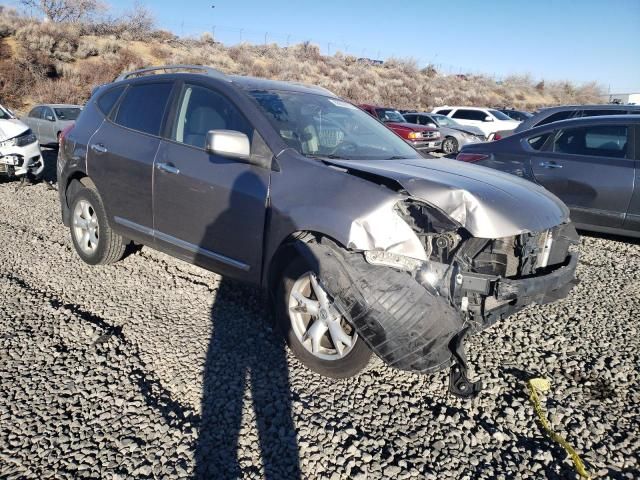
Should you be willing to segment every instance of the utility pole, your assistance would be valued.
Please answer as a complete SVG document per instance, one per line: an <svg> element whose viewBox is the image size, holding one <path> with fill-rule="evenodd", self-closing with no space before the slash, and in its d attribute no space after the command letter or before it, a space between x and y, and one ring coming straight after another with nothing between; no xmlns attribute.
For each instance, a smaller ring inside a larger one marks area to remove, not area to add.
<svg viewBox="0 0 640 480"><path fill-rule="evenodd" d="M291 34L289 34L287 35L287 39L286 44L288 48L290 45L290 40Z"/></svg>
<svg viewBox="0 0 640 480"><path fill-rule="evenodd" d="M265 32L264 39L264 44L266 47L267 43L268 32Z"/></svg>
<svg viewBox="0 0 640 480"><path fill-rule="evenodd" d="M242 43L242 38L243 28L241 28L239 34L240 32L240 43Z"/></svg>
<svg viewBox="0 0 640 480"><path fill-rule="evenodd" d="M327 46L327 50L328 56L331 56L331 42L328 42Z"/></svg>
<svg viewBox="0 0 640 480"><path fill-rule="evenodd" d="M212 40L215 44L215 33L216 27L214 24L212 27Z"/></svg>

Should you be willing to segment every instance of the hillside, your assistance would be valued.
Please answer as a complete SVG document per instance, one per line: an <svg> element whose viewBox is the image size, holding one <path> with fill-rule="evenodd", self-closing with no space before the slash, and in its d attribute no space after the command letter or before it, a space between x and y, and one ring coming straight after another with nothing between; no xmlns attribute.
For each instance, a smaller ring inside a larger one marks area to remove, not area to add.
<svg viewBox="0 0 640 480"><path fill-rule="evenodd" d="M25 109L36 102L58 102L81 103L86 101L92 86L110 81L123 71L144 66L177 63L210 65L224 72L317 84L353 101L424 110L447 104L462 104L484 106L507 105L529 110L548 105L572 103L599 103L600 87L594 83L579 86L566 82L534 82L527 76L514 76L498 82L486 76L470 75L444 75L430 67L419 69L413 60L391 59L379 66L360 62L354 57L338 53L331 56L321 55L318 46L306 43L285 48L274 45L259 46L246 44L227 46L214 42L207 34L200 39L185 39L156 29L129 30L126 25L117 28L93 24L64 25L51 23L42 23L0 11L0 102L16 109Z"/></svg>

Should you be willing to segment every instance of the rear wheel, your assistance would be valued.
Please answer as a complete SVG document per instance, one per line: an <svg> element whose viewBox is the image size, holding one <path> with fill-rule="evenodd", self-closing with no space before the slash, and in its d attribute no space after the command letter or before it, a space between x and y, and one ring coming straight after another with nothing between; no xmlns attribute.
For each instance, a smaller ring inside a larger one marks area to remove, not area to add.
<svg viewBox="0 0 640 480"><path fill-rule="evenodd" d="M442 151L446 154L450 154L457 153L459 148L459 146L457 140L453 137L446 137L442 144Z"/></svg>
<svg viewBox="0 0 640 480"><path fill-rule="evenodd" d="M372 352L357 333L355 329L336 308L331 297L324 288L316 270L302 257L296 257L285 269L279 283L278 296L277 317L280 328L286 336L288 345L299 360L310 369L325 376L336 378L347 378L355 375L363 369L369 362Z"/></svg>
<svg viewBox="0 0 640 480"><path fill-rule="evenodd" d="M125 251L125 245L122 237L113 231L108 222L102 202L96 190L88 187L82 186L76 191L71 203L71 236L76 251L83 261L92 265L113 263L121 259Z"/></svg>

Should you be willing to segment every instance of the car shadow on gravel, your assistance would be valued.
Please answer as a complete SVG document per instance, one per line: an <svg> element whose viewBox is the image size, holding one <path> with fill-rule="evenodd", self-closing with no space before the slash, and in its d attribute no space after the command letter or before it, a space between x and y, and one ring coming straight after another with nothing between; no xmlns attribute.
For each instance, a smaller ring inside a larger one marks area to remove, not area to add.
<svg viewBox="0 0 640 480"><path fill-rule="evenodd" d="M271 479L297 479L301 477L296 431L293 421L285 338L273 331L263 297L257 289L223 277L218 286L211 310L211 335L204 367L200 425L195 454L196 459L195 478L218 479L256 477ZM221 235L218 225L228 225L237 222L238 210L234 208L234 202L238 202L238 189L232 187L229 209L218 216L205 232L205 237ZM240 175L235 184L254 181L251 174ZM257 439L253 433L253 424L257 427ZM253 244L246 248L257 248Z"/></svg>

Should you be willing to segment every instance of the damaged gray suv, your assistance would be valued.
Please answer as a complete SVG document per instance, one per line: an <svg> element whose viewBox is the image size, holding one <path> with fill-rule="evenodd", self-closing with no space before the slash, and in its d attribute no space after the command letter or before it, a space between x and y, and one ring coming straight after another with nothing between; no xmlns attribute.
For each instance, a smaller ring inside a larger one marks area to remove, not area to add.
<svg viewBox="0 0 640 480"><path fill-rule="evenodd" d="M473 395L480 387L465 377L464 335L481 330L532 303L546 303L565 296L574 285L577 256L570 248L578 239L565 204L541 187L500 172L447 159L426 159L389 129L350 103L319 87L223 74L207 67L172 66L134 71L96 89L73 128L62 135L57 168L63 223L69 227L77 254L88 264L107 264L121 259L129 242L147 245L220 274L263 286L270 294L274 313L292 351L309 368L324 375L341 378L357 374L374 353L392 367L419 372L433 372L450 366L450 390L457 395Z"/></svg>

